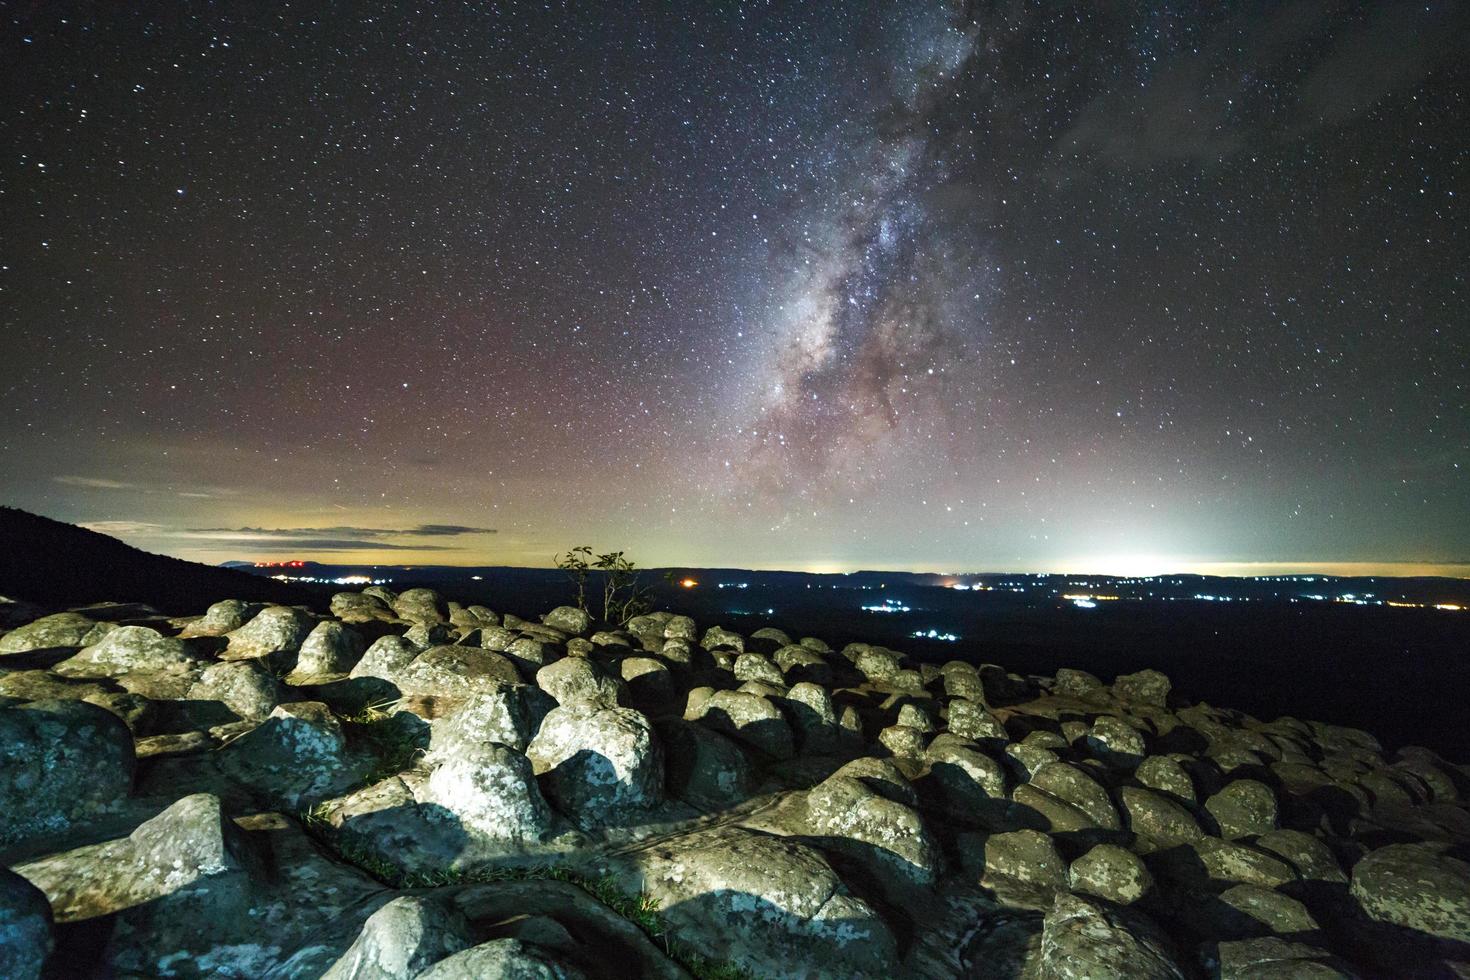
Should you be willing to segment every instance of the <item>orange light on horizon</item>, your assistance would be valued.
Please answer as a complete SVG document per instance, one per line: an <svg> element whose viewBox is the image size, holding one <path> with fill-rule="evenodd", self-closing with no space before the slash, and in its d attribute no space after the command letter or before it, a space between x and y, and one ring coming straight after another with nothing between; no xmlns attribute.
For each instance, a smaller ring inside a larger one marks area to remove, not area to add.
<svg viewBox="0 0 1470 980"><path fill-rule="evenodd" d="M696 587L699 583L695 579L686 577L678 583L683 587L687 589Z"/></svg>

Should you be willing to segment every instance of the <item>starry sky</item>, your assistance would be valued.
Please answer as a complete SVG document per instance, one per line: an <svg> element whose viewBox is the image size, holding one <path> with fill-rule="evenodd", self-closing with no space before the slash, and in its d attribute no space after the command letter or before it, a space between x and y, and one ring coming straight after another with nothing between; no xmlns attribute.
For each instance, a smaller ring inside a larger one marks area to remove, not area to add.
<svg viewBox="0 0 1470 980"><path fill-rule="evenodd" d="M1368 570L1470 574L1470 215L1470 5L1452 2L740 2L9 4L2 8L0 142L0 501L118 535L136 546L189 558L541 565L574 543L626 549L642 563L846 570Z"/></svg>

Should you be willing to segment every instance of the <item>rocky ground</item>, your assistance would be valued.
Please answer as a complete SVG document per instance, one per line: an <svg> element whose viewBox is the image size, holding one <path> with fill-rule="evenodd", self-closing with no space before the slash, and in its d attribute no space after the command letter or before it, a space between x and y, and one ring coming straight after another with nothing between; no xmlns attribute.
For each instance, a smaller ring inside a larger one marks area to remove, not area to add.
<svg viewBox="0 0 1470 980"><path fill-rule="evenodd" d="M1025 677L991 664L920 664L884 647L854 643L841 650L767 628L745 636L661 612L604 630L575 608L557 608L536 622L446 602L428 589L338 594L328 613L226 600L182 620L123 604L56 613L0 602L0 976L404 977L1225 977L1470 976L1470 770L1417 747L1388 752L1367 732L1288 717L1269 721L1179 698L1164 675L1150 670L1104 682L1080 669Z"/></svg>

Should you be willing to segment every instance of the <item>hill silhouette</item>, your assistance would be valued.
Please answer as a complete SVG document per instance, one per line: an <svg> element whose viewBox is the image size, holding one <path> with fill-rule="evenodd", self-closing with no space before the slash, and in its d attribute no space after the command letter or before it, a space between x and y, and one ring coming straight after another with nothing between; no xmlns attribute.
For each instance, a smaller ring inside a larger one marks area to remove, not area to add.
<svg viewBox="0 0 1470 980"><path fill-rule="evenodd" d="M310 603L318 597L317 590L237 571L144 552L106 535L14 508L0 506L0 595L50 606L73 606L104 601L134 601L146 603L172 615L195 611L222 598L291 604Z"/></svg>

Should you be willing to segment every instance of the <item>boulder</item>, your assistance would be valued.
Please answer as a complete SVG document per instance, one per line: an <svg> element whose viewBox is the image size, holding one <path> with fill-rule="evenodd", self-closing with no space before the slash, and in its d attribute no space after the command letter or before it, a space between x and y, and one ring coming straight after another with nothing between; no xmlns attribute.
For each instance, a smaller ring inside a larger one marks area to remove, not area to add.
<svg viewBox="0 0 1470 980"><path fill-rule="evenodd" d="M281 656L295 653L312 628L313 620L309 615L293 607L281 606L269 606L263 609L241 627L229 633L226 656L230 659L244 659Z"/></svg>
<svg viewBox="0 0 1470 980"><path fill-rule="evenodd" d="M930 744L925 753L930 768L924 785L933 792L937 802L952 818L967 822L976 821L985 824L998 820L1005 811L1007 801L1007 784L1004 769L997 761L975 748L973 744L941 735Z"/></svg>
<svg viewBox="0 0 1470 980"><path fill-rule="evenodd" d="M1276 796L1270 788L1256 780L1237 780L1230 783L1206 800L1204 807L1218 826L1221 836L1231 839L1268 833L1277 829L1278 811Z"/></svg>
<svg viewBox="0 0 1470 980"><path fill-rule="evenodd" d="M1052 689L1053 694L1085 699L1094 698L1107 693L1103 682L1096 676L1086 671L1076 669L1062 668L1057 671Z"/></svg>
<svg viewBox="0 0 1470 980"><path fill-rule="evenodd" d="M1196 841L1203 837L1204 833L1191 813L1179 804L1157 793L1136 787L1124 786L1117 793L1125 827L1141 839L1146 849L1167 848Z"/></svg>
<svg viewBox="0 0 1470 980"><path fill-rule="evenodd" d="M352 765L346 754L346 739L336 718L325 704L317 702L297 702L278 705L260 725L226 745L217 755L219 770L272 803L294 809L341 792L361 778L362 764Z"/></svg>
<svg viewBox="0 0 1470 980"><path fill-rule="evenodd" d="M349 672L349 677L355 679L370 677L390 682L417 657L421 650L401 636L385 635L375 640Z"/></svg>
<svg viewBox="0 0 1470 980"><path fill-rule="evenodd" d="M1009 741L1009 737L1003 725L978 701L958 697L952 699L947 706L947 731L955 735L972 740L984 746L999 748L1004 747Z"/></svg>
<svg viewBox="0 0 1470 980"><path fill-rule="evenodd" d="M575 702L557 707L546 716L526 752L539 775L543 775L548 792L560 809L584 828L613 825L641 816L661 802L664 772L662 748L644 715L629 708L606 707L594 702Z"/></svg>
<svg viewBox="0 0 1470 980"><path fill-rule="evenodd" d="M17 980L38 980L54 946L52 931L52 911L46 895L24 878L4 868L0 868L0 976Z"/></svg>
<svg viewBox="0 0 1470 980"><path fill-rule="evenodd" d="M1104 714L1095 721L1091 731L1085 739L1087 745L1100 760L1121 768L1134 768L1142 762L1148 751L1141 732L1116 717Z"/></svg>
<svg viewBox="0 0 1470 980"><path fill-rule="evenodd" d="M133 737L120 718L98 706L80 701L51 700L0 708L0 836L0 848L38 835L55 833L115 808L131 789L134 765Z"/></svg>
<svg viewBox="0 0 1470 980"><path fill-rule="evenodd" d="M430 625L447 622L447 608L441 595L433 589L420 587L410 589L398 594L391 604L394 612L398 618L413 624Z"/></svg>
<svg viewBox="0 0 1470 980"><path fill-rule="evenodd" d="M112 624L100 623L78 613L63 612L42 617L0 636L0 654L11 654L57 648L84 647L98 642L113 628Z"/></svg>
<svg viewBox="0 0 1470 980"><path fill-rule="evenodd" d="M927 743L925 733L919 729L900 724L883 728L879 733L878 742L896 757L914 759L919 759L924 756Z"/></svg>
<svg viewBox="0 0 1470 980"><path fill-rule="evenodd" d="M1093 847L1072 863L1067 873L1072 892L1088 894L1121 905L1129 905L1143 898L1153 886L1153 878L1144 863L1134 854L1120 846L1104 843Z"/></svg>
<svg viewBox="0 0 1470 980"><path fill-rule="evenodd" d="M697 639L697 628L693 619L686 616L676 615L669 618L664 624L663 635L666 639L679 639L693 642Z"/></svg>
<svg viewBox="0 0 1470 980"><path fill-rule="evenodd" d="M802 753L809 755L822 755L838 752L843 742L843 734L838 722L835 707L827 689L815 683L803 681L792 685L785 694L783 706Z"/></svg>
<svg viewBox="0 0 1470 980"><path fill-rule="evenodd" d="M390 604L378 596L362 592L338 592L330 600L330 614L345 623L365 623L379 621L390 622L398 618Z"/></svg>
<svg viewBox="0 0 1470 980"><path fill-rule="evenodd" d="M198 668L201 657L196 654L181 640L166 636L151 628L140 626L120 626L108 632L99 641L53 667L56 673L71 677L118 677L135 671L184 673Z"/></svg>
<svg viewBox="0 0 1470 980"><path fill-rule="evenodd" d="M1134 777L1142 786L1171 797L1180 802L1191 805L1197 802L1193 781L1181 764L1173 758L1155 755L1146 757L1134 771Z"/></svg>
<svg viewBox="0 0 1470 980"><path fill-rule="evenodd" d="M993 888L997 883L994 878L1010 879L1039 887L1047 891L1068 888L1068 866L1049 836L1034 830L1024 829L1005 833L987 834L961 834L958 843L962 864L969 873L979 876L982 884Z"/></svg>
<svg viewBox="0 0 1470 980"><path fill-rule="evenodd" d="M660 724L657 731L664 746L666 783L670 795L703 810L717 811L744 801L756 790L754 773L744 753L733 741L704 726L681 719L671 719Z"/></svg>
<svg viewBox="0 0 1470 980"><path fill-rule="evenodd" d="M457 910L428 896L404 895L390 900L366 919L357 937L347 951L321 975L322 980L410 980L435 963L472 945L469 926Z"/></svg>
<svg viewBox="0 0 1470 980"><path fill-rule="evenodd" d="M661 908L663 921L677 940L709 957L756 976L791 976L801 963L817 977L894 976L899 965L895 939L881 916L849 889L819 852L795 839L724 826L687 836L675 842L664 842L617 858L625 891L646 893Z"/></svg>
<svg viewBox="0 0 1470 980"><path fill-rule="evenodd" d="M742 653L735 659L734 672L737 681L759 681L783 688L787 685L785 676L780 668L771 660L759 653Z"/></svg>
<svg viewBox="0 0 1470 980"><path fill-rule="evenodd" d="M1104 977L1126 977L1130 980L1184 980L1189 975L1179 963L1171 945L1158 927L1142 915L1094 898L1059 892L1044 920L1038 976L1041 980L1093 980Z"/></svg>
<svg viewBox="0 0 1470 980"><path fill-rule="evenodd" d="M1192 916L1195 927L1218 940L1235 940L1277 935L1297 937L1308 936L1318 931L1319 925L1302 903L1274 889L1255 884L1237 884L1204 902Z"/></svg>
<svg viewBox="0 0 1470 980"><path fill-rule="evenodd" d="M581 657L568 657L546 666L537 671L535 676L536 684L563 706L580 703L589 703L609 707L626 706L629 701L626 685L595 661Z"/></svg>
<svg viewBox="0 0 1470 980"><path fill-rule="evenodd" d="M838 772L811 790L806 797L805 831L827 849L842 852L865 867L898 901L918 887L933 885L943 868L942 851L914 807L888 797L856 778Z"/></svg>
<svg viewBox="0 0 1470 980"><path fill-rule="evenodd" d="M1348 964L1319 947L1274 937L1219 942L1207 946L1203 958L1207 975L1214 980L1358 980L1358 975Z"/></svg>
<svg viewBox="0 0 1470 980"><path fill-rule="evenodd" d="M1166 706L1171 689L1171 683L1166 675L1156 670L1147 669L1135 673L1117 676L1112 686L1112 694L1119 700L1133 704L1160 707Z"/></svg>
<svg viewBox="0 0 1470 980"><path fill-rule="evenodd" d="M745 648L744 638L739 634L716 626L708 629L705 633L700 645L706 650L729 649L742 654Z"/></svg>
<svg viewBox="0 0 1470 980"><path fill-rule="evenodd" d="M189 699L221 702L242 719L255 720L266 718L283 699L282 689L276 678L256 660L217 662L202 672L187 693Z"/></svg>
<svg viewBox="0 0 1470 980"><path fill-rule="evenodd" d="M474 694L494 692L503 686L521 683L520 675L513 663L501 654L470 647L443 645L430 648L419 654L407 665L394 673L391 680L402 694L451 698L465 698Z"/></svg>
<svg viewBox="0 0 1470 980"><path fill-rule="evenodd" d="M559 823L538 787L531 761L517 750L499 744L485 743L442 759L430 773L420 802L438 805L454 817L464 829L481 838L513 844L541 841L552 833Z"/></svg>
<svg viewBox="0 0 1470 980"><path fill-rule="evenodd" d="M586 980L586 974L540 946L513 938L504 938L490 941L464 950L439 961L423 972L416 975L417 980L486 980L491 977L506 980Z"/></svg>
<svg viewBox="0 0 1470 980"><path fill-rule="evenodd" d="M1372 935L1387 944L1412 944L1418 947L1436 949L1460 959L1470 959L1470 864L1449 856L1430 844L1392 844L1373 851L1353 866L1350 893Z"/></svg>
<svg viewBox="0 0 1470 980"><path fill-rule="evenodd" d="M592 617L584 610L571 606L560 606L545 614L542 618L543 623L553 628L574 636L582 636L590 630L592 623Z"/></svg>
<svg viewBox="0 0 1470 980"><path fill-rule="evenodd" d="M449 759L490 743L501 744L523 753L537 732L544 718L556 705L551 697L535 686L522 684L503 684L491 690L469 695L460 708L448 717L432 722L429 749L430 759Z"/></svg>
<svg viewBox="0 0 1470 980"><path fill-rule="evenodd" d="M650 657L629 656L621 660L618 665L621 676L627 687L629 697L633 705L651 715L664 715L678 712L680 698L668 667L662 662Z"/></svg>
<svg viewBox="0 0 1470 980"><path fill-rule="evenodd" d="M204 615L188 623L179 634L181 638L205 636L221 636L236 630L243 626L261 607L257 604L249 603L235 599L226 599L209 606Z"/></svg>
<svg viewBox="0 0 1470 980"><path fill-rule="evenodd" d="M58 922L72 922L116 914L105 957L110 966L107 974L158 975L160 961L175 963L169 973L180 969L177 962L209 951L230 941L261 943L249 914L259 862L215 795L201 793L183 797L125 837L21 865L18 870L46 893Z"/></svg>
<svg viewBox="0 0 1470 980"><path fill-rule="evenodd" d="M293 684L318 683L347 675L363 655L365 644L360 634L336 620L323 620L316 625L302 643L298 651L296 665L286 681Z"/></svg>
<svg viewBox="0 0 1470 980"><path fill-rule="evenodd" d="M730 736L777 759L788 759L794 756L794 739L789 725L779 709L768 698L742 691L717 691L704 700L697 709L696 720Z"/></svg>
<svg viewBox="0 0 1470 980"><path fill-rule="evenodd" d="M1041 767L1032 774L1030 785L1045 791L1083 811L1099 827L1112 830L1121 829L1121 820L1106 790L1093 779L1077 767L1061 762L1053 762Z"/></svg>

